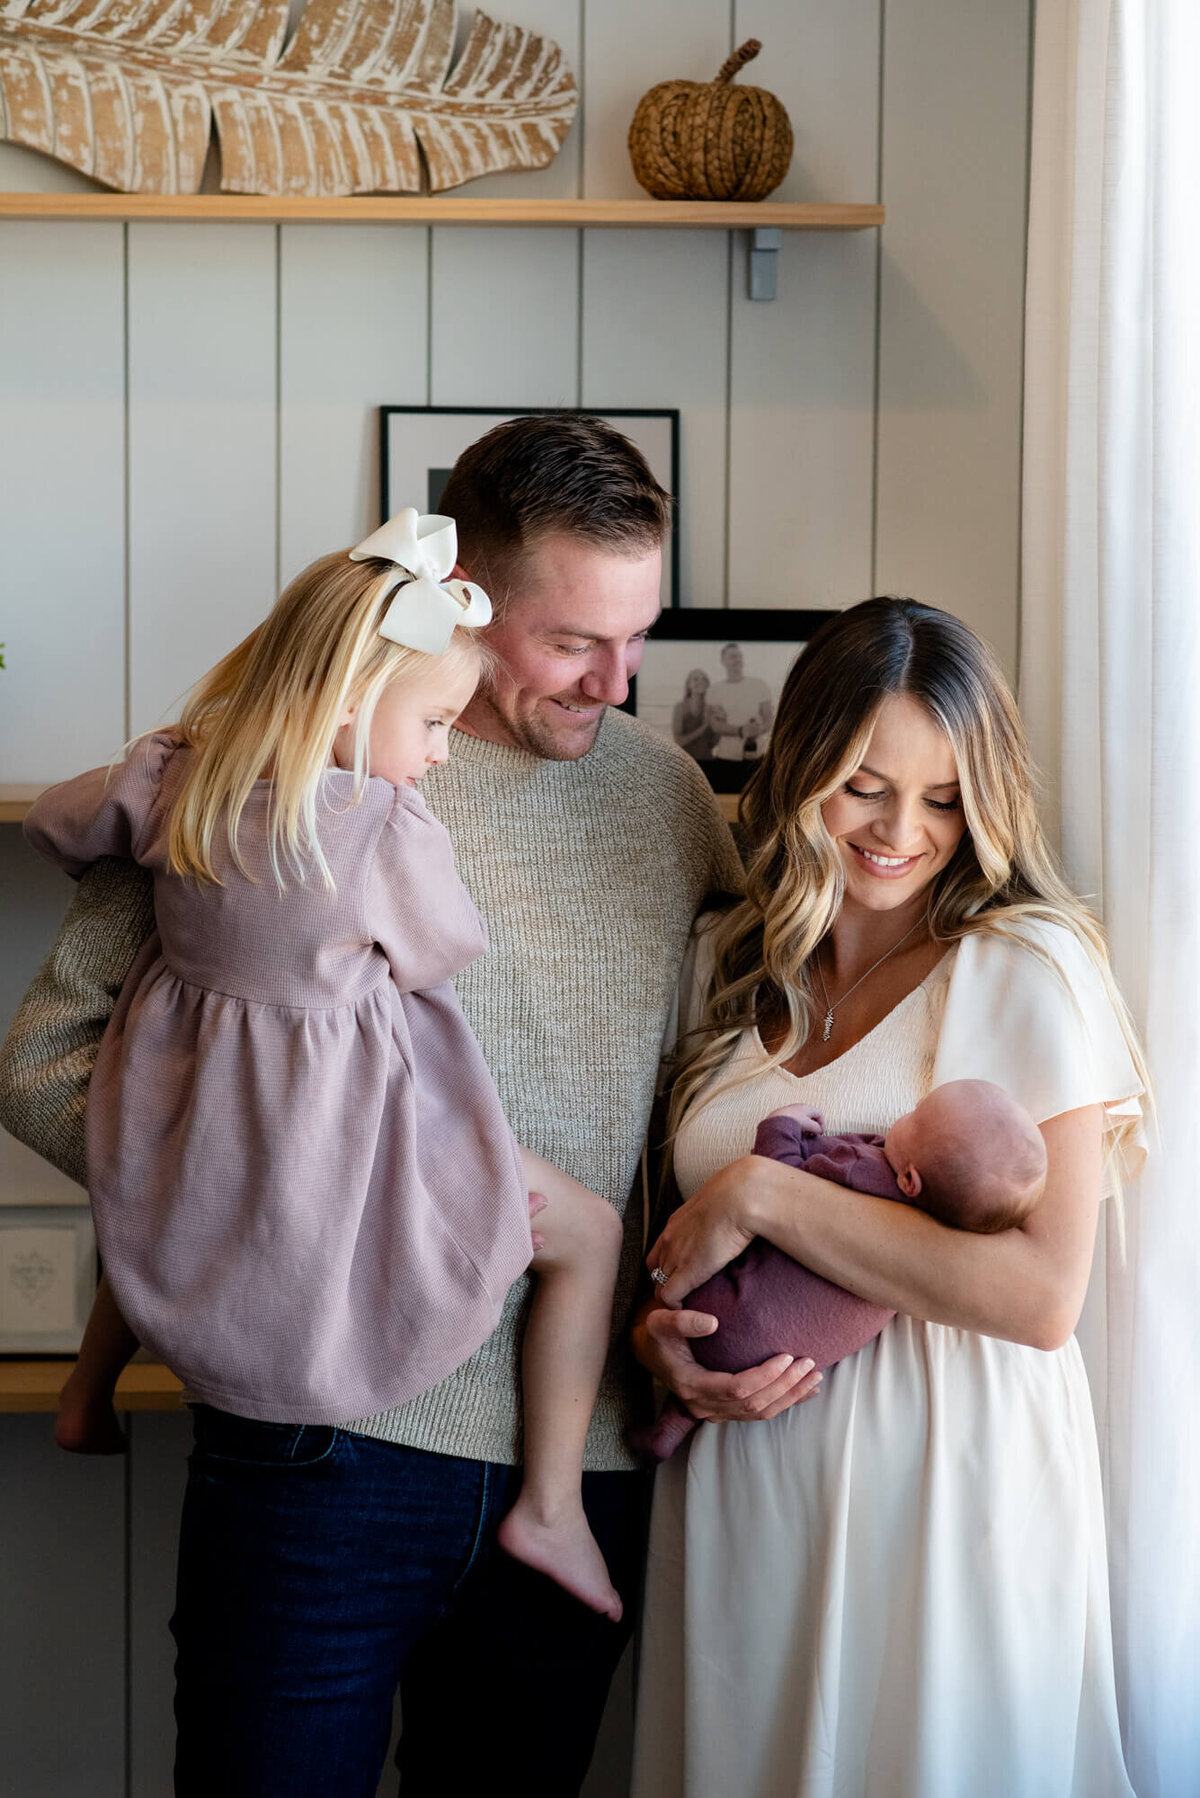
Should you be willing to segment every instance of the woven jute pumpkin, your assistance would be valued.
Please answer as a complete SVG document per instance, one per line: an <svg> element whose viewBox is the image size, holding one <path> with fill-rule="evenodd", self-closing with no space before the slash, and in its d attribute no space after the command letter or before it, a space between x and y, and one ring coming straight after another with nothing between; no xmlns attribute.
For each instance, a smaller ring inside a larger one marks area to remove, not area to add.
<svg viewBox="0 0 1200 1798"><path fill-rule="evenodd" d="M656 84L638 103L629 132L629 149L636 179L650 194L660 199L760 200L773 191L784 178L791 160L793 140L788 114L778 98L758 87L733 85L733 76L762 49L759 41L751 38L728 58L711 84L677 80Z"/></svg>

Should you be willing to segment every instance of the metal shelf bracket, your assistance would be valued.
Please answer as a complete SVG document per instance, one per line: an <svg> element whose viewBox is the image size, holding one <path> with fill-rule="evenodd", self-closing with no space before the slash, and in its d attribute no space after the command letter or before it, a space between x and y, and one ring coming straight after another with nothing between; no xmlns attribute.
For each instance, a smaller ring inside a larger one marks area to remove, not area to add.
<svg viewBox="0 0 1200 1798"><path fill-rule="evenodd" d="M777 297L778 254L782 243L782 229L775 227L758 227L751 230L748 269L748 294L752 301L771 301Z"/></svg>

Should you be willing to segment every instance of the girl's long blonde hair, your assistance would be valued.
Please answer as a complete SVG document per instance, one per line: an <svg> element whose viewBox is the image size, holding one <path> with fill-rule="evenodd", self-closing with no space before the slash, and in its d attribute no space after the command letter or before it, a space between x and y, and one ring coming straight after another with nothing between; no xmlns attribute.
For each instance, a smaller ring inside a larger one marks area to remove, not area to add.
<svg viewBox="0 0 1200 1798"><path fill-rule="evenodd" d="M355 562L342 550L315 561L289 584L266 619L200 681L188 698L177 729L193 752L169 819L169 859L176 874L220 884L212 853L220 832L237 867L249 877L238 848L238 824L255 782L266 775L271 781L268 840L272 871L282 887L285 868L301 881L314 871L326 887L334 885L317 832L319 802L337 731L348 708L355 707L354 796L360 796L369 771L367 750L372 719L379 697L394 680L424 678L453 659L471 657L482 667L483 647L475 630L458 627L445 654L436 658L380 637L378 628L397 583L397 567L377 559Z"/></svg>
<svg viewBox="0 0 1200 1798"><path fill-rule="evenodd" d="M756 1060L747 1077L790 1060L807 1040L818 1009L812 985L812 957L838 915L844 887L841 859L822 819L822 807L859 768L883 699L903 693L918 701L945 732L954 752L967 828L951 860L931 885L928 926L934 940L948 945L976 932L1011 932L1027 919L1064 926L1078 939L1102 977L1142 1083L1149 1085L1137 1036L1110 970L1106 942L1098 921L1065 882L1044 839L1035 805L1035 783L1023 726L1006 682L987 647L967 626L945 612L902 598L864 601L829 621L814 635L788 676L767 752L744 793L740 815L750 844L745 897L712 928L714 970L699 1028L682 1044L668 1123L671 1138L694 1100L704 1103L746 1029L764 1025L779 1039L764 1064Z"/></svg>

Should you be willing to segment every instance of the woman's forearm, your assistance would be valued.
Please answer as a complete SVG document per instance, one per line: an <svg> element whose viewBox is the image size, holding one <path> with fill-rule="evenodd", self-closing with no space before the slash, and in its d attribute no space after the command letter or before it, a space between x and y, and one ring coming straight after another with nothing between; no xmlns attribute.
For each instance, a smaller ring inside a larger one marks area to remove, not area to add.
<svg viewBox="0 0 1200 1798"><path fill-rule="evenodd" d="M1060 1154L1045 1195L1025 1225L989 1236L946 1227L912 1207L845 1190L806 1173L755 1157L740 1165L754 1169L744 1181L741 1202L743 1224L819 1274L867 1300L919 1318L1049 1349L1061 1346L1075 1328L1086 1287L1095 1229L1096 1202L1078 1198L1078 1193L1099 1190L1099 1126L1093 1158L1085 1141L1073 1141L1066 1168ZM1047 1127L1046 1135L1087 1137L1071 1115ZM1064 1188L1068 1178L1078 1182L1073 1192Z"/></svg>
<svg viewBox="0 0 1200 1798"><path fill-rule="evenodd" d="M953 1231L905 1205L852 1192L798 1170L770 1162L770 1170L747 1187L747 1218L755 1232L813 1271L870 1302L922 1319L1044 1346L1055 1334L1050 1290L1043 1291L1019 1246L998 1236L984 1238Z"/></svg>

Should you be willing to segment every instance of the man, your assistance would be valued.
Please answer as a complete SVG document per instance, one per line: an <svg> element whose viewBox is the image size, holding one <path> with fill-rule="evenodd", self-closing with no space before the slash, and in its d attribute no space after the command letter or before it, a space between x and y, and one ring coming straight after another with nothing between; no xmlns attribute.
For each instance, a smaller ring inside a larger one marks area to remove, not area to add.
<svg viewBox="0 0 1200 1798"><path fill-rule="evenodd" d="M614 1349L591 1426L585 1496L591 1523L625 1603L626 1626L617 1629L493 1546L520 1459L519 1339L528 1281L517 1283L495 1336L447 1381L406 1407L335 1430L253 1422L200 1407L182 1526L177 1607L177 1792L188 1798L368 1798L375 1792L399 1680L405 1725L400 1756L404 1798L450 1798L487 1789L499 1771L530 1797L576 1793L586 1771L611 1675L635 1615L646 1487L624 1442L632 1379L622 1337L641 1252L641 1203L626 1208L648 1119L661 1040L691 922L709 892L734 887L740 874L728 834L696 763L618 711L658 610L660 555L670 505L635 448L599 420L541 416L504 423L462 455L441 502L458 523L461 570L491 593L496 674L463 714L449 763L431 772L423 791L454 839L460 872L489 926L490 950L457 983L519 1138L611 1201L629 1220L614 1319ZM57 942L15 1021L0 1066L0 1122L83 1181L82 1122L89 1066L127 967L153 925L147 878L131 864L107 862L86 875ZM714 1415L748 1417L790 1394L788 1378L759 1382L701 1371L688 1350L692 1314L659 1312L652 1324L661 1369Z"/></svg>
<svg viewBox="0 0 1200 1798"><path fill-rule="evenodd" d="M714 759L739 761L763 756L773 716L773 709L768 684L759 677L745 675L743 650L739 644L730 642L722 648L721 659L726 679L713 684L708 695L709 722L716 739L712 752Z"/></svg>

